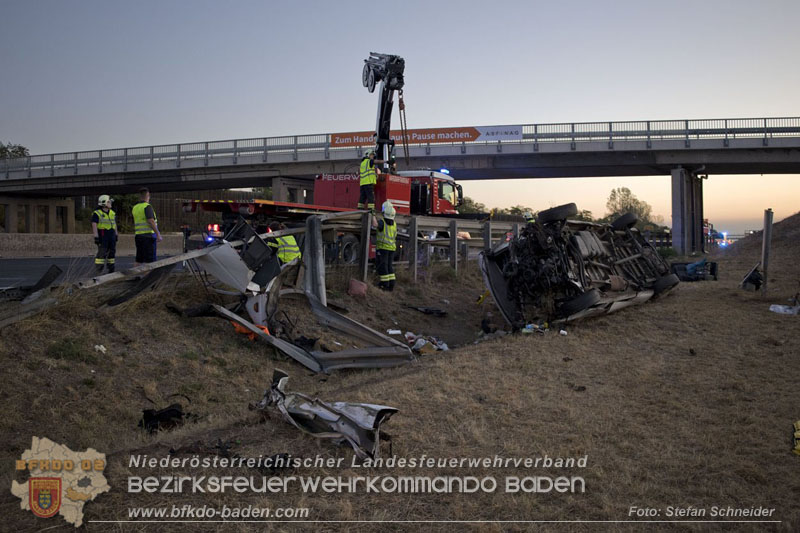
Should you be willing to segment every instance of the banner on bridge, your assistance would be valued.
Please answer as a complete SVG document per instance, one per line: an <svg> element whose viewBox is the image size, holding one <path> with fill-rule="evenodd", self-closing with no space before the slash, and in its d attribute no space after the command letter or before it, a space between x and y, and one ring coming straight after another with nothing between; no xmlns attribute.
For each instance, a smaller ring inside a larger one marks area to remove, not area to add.
<svg viewBox="0 0 800 533"><path fill-rule="evenodd" d="M456 143L461 142L522 140L522 125L511 125L509 126L489 126L417 129L408 130L409 144L446 143ZM331 135L331 147L367 146L374 143L374 132L365 131L361 132L337 133ZM390 135L397 145L403 144L401 130L392 130Z"/></svg>

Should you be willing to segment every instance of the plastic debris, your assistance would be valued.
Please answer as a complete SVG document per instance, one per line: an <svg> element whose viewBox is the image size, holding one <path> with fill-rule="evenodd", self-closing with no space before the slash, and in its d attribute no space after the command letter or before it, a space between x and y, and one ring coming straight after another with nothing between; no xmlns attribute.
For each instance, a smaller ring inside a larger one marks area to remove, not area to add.
<svg viewBox="0 0 800 533"><path fill-rule="evenodd" d="M566 330L561 329L559 332L559 335L563 336L567 336L568 334Z"/></svg>
<svg viewBox="0 0 800 533"><path fill-rule="evenodd" d="M397 329L388 329L387 332L387 334L392 335L399 335L403 332L401 330Z"/></svg>
<svg viewBox="0 0 800 533"><path fill-rule="evenodd" d="M438 351L445 351L449 350L449 346L443 341L437 338L438 337L417 335L411 332L406 332L405 339L413 351L420 354L426 354Z"/></svg>
<svg viewBox="0 0 800 533"><path fill-rule="evenodd" d="M800 305L793 306L773 304L769 306L769 311L774 312L779 314L792 315L796 315L800 314Z"/></svg>
<svg viewBox="0 0 800 533"><path fill-rule="evenodd" d="M94 350L103 354L106 354L107 350L105 346L103 345L94 345Z"/></svg>

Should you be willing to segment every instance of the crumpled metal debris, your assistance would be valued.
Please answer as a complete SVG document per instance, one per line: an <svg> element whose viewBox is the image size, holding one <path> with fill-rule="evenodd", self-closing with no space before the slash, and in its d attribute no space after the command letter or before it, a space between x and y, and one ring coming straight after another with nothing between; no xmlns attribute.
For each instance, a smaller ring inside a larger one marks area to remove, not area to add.
<svg viewBox="0 0 800 533"><path fill-rule="evenodd" d="M286 392L289 375L281 370L275 369L269 391L265 391L263 398L253 408L264 411L270 406L275 406L282 414L287 421L298 429L319 438L334 439L347 442L354 450L357 456L362 459L373 459L379 457L381 440L391 441L391 436L381 432L381 425L399 410L395 408L376 404L339 402L329 403L295 392Z"/></svg>
<svg viewBox="0 0 800 533"><path fill-rule="evenodd" d="M152 409L144 409L142 413L142 418L139 422L138 426L146 430L150 433L154 433L160 430L172 429L181 425L189 418L196 418L194 414L184 412L181 403L174 403L163 409L158 410Z"/></svg>

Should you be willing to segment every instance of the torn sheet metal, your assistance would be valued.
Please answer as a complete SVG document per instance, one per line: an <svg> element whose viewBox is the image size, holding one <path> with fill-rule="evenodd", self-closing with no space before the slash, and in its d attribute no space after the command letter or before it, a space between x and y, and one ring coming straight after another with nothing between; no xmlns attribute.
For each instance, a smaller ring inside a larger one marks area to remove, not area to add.
<svg viewBox="0 0 800 533"><path fill-rule="evenodd" d="M258 338L272 346L304 366L315 372L321 372L324 370L321 364L307 351L293 344L271 335L267 334L248 321L242 318L236 314L221 306L217 305L212 305L218 314L241 325L257 335Z"/></svg>
<svg viewBox="0 0 800 533"><path fill-rule="evenodd" d="M226 242L219 245L210 252L195 259L198 265L225 284L236 289L242 293L260 291L260 287L251 281L255 273L249 269L236 250L231 244Z"/></svg>
<svg viewBox="0 0 800 533"><path fill-rule="evenodd" d="M306 293L313 312L321 324L349 334L365 342L378 346L397 346L403 348L407 351L410 360L414 358L407 346L401 342L329 309L311 294Z"/></svg>
<svg viewBox="0 0 800 533"><path fill-rule="evenodd" d="M357 456L362 459L373 459L379 457L380 449L380 440L390 440L387 434L381 434L381 425L397 412L396 408L374 404L341 402L327 403L300 393L287 393L286 388L289 377L285 372L275 369L271 386L262 399L255 407L263 411L269 406L276 406L287 421L297 428L318 438L326 438L346 441L354 450Z"/></svg>
<svg viewBox="0 0 800 533"><path fill-rule="evenodd" d="M359 349L342 350L334 352L312 351L311 353L320 363L326 372L348 368L385 368L399 366L411 362L413 357L407 348L394 346L389 347L378 346Z"/></svg>
<svg viewBox="0 0 800 533"><path fill-rule="evenodd" d="M135 297L148 288L154 288L165 278L166 278L176 265L175 263L163 266L149 272L145 277L140 280L132 287L125 291L121 294L110 299L104 304L110 307L119 305Z"/></svg>

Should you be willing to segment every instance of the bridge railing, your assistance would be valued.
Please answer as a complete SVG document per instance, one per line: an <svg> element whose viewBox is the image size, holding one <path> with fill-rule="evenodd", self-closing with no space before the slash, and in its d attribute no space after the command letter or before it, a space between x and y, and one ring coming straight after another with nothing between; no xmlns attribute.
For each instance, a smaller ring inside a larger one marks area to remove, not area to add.
<svg viewBox="0 0 800 533"><path fill-rule="evenodd" d="M76 175L91 168L87 173L102 173L106 171L128 171L132 165L135 170L153 169L157 163L169 162L179 168L183 162L203 160L204 165L212 165L215 159L225 158L237 163L239 157L261 156L262 162L268 162L271 155L291 154L295 161L300 153L324 153L326 157L332 152L358 150L358 147L332 147L330 134L254 138L123 148L37 155L0 161L0 179L32 177L32 171L37 171L37 177L42 177L41 171L52 176L56 170L70 169ZM436 144L503 144L568 142L573 143L607 141L612 148L615 141L646 141L649 148L651 141L683 140L688 148L693 139L722 139L726 147L729 139L762 138L766 145L769 138L800 137L800 117L771 118L709 119L537 124L522 125L522 140L502 141L473 141ZM410 143L411 146L424 146L428 143Z"/></svg>

